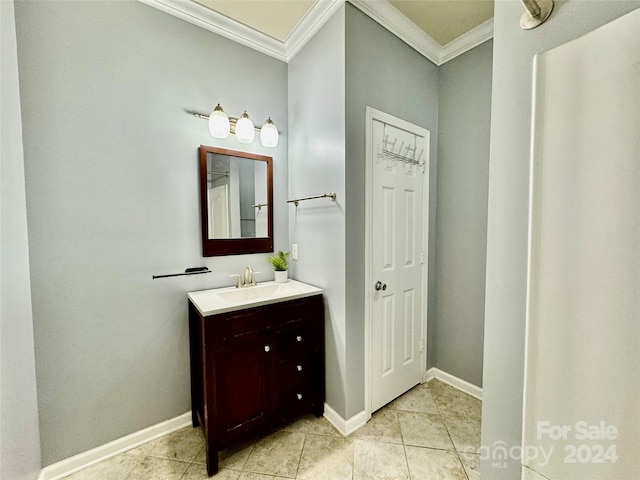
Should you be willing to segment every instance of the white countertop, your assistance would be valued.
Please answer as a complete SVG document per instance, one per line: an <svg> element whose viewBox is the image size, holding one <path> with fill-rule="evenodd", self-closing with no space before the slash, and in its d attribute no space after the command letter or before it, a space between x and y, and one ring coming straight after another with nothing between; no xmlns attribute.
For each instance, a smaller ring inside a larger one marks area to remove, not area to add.
<svg viewBox="0 0 640 480"><path fill-rule="evenodd" d="M277 283L273 281L260 283L256 286L239 288L233 287L227 287L191 292L187 296L202 315L207 316L291 300L322 294L322 289L294 280L289 280L284 283Z"/></svg>

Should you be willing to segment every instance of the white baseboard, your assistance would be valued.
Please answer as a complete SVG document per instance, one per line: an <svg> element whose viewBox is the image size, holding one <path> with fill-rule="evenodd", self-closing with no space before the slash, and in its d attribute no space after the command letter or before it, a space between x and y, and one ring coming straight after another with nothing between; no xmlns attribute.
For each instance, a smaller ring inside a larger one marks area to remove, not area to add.
<svg viewBox="0 0 640 480"><path fill-rule="evenodd" d="M120 438L99 447L73 456L48 466L41 470L38 480L57 480L89 466L156 439L192 424L192 418L191 411L187 413Z"/></svg>
<svg viewBox="0 0 640 480"><path fill-rule="evenodd" d="M431 368L427 371L426 380L427 382L435 378L450 385L455 388L476 398L482 400L482 388L436 368Z"/></svg>
<svg viewBox="0 0 640 480"><path fill-rule="evenodd" d="M369 418L367 414L364 410L346 420L326 403L325 402L324 413L324 417L345 437L349 435L361 427L365 425Z"/></svg>

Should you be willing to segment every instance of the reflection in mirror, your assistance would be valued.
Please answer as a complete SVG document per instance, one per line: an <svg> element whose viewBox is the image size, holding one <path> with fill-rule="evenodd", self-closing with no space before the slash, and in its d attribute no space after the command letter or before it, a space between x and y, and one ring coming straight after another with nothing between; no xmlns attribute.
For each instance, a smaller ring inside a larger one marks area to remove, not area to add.
<svg viewBox="0 0 640 480"><path fill-rule="evenodd" d="M208 239L268 237L267 172L266 163L229 155L207 152L207 192L209 223Z"/></svg>
<svg viewBox="0 0 640 480"><path fill-rule="evenodd" d="M268 157L212 147L200 146L201 200L203 255L208 256L248 253L269 252L273 250L272 226L272 158Z"/></svg>

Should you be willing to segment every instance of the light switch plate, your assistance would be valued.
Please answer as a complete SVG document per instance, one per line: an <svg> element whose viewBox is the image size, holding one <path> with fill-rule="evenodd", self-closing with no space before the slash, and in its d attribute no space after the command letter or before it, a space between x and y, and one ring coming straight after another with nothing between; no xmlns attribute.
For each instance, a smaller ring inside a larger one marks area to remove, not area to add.
<svg viewBox="0 0 640 480"><path fill-rule="evenodd" d="M292 244L291 249L292 260L298 260L298 244Z"/></svg>

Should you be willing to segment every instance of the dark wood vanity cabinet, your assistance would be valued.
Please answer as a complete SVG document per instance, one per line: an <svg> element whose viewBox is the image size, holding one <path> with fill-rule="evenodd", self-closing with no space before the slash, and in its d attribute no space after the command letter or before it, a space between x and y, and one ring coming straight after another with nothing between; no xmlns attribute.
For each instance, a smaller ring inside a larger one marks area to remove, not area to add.
<svg viewBox="0 0 640 480"><path fill-rule="evenodd" d="M195 306L189 301L192 408L193 426L203 426L206 442L207 473L212 476L218 469L218 452L233 442L243 437L274 426L286 419L309 412L319 416L323 415L325 390L324 375L324 311L322 295L315 295L310 297L203 317Z"/></svg>

